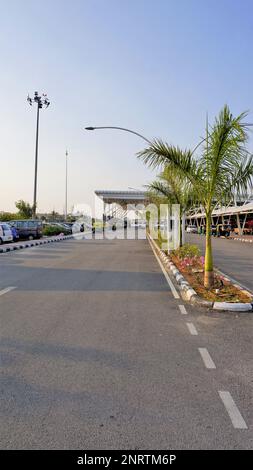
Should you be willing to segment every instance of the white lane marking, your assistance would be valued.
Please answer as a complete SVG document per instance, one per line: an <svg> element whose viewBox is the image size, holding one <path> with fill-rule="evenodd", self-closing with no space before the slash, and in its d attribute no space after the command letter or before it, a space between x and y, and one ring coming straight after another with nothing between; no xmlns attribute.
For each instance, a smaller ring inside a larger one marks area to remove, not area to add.
<svg viewBox="0 0 253 470"><path fill-rule="evenodd" d="M196 329L196 328L193 323L186 323L187 327L188 327L189 331L191 334L192 335L198 335L198 333Z"/></svg>
<svg viewBox="0 0 253 470"><path fill-rule="evenodd" d="M229 391L218 391L219 395L226 409L234 427L234 428L239 429L248 429L247 425L242 416L233 399Z"/></svg>
<svg viewBox="0 0 253 470"><path fill-rule="evenodd" d="M207 369L216 369L216 367L207 349L205 348L198 348L199 351L205 365Z"/></svg>
<svg viewBox="0 0 253 470"><path fill-rule="evenodd" d="M185 315L189 313L187 312L186 309L184 305L179 305L179 307L181 314Z"/></svg>
<svg viewBox="0 0 253 470"><path fill-rule="evenodd" d="M15 287L8 287L0 291L0 296L1 296L17 288Z"/></svg>
<svg viewBox="0 0 253 470"><path fill-rule="evenodd" d="M151 243L150 244L150 245L155 256L166 279L168 284L169 284L171 290L174 297L174 298L179 299L180 297L176 289L169 276L161 262L159 258L155 252Z"/></svg>

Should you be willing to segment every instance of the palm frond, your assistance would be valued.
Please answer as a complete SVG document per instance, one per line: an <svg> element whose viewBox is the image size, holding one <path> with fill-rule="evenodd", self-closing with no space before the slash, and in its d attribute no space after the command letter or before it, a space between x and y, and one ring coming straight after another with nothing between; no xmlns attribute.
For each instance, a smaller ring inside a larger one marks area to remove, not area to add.
<svg viewBox="0 0 253 470"><path fill-rule="evenodd" d="M180 203L177 197L177 193L174 192L169 186L165 184L160 181L154 181L147 185L148 189L156 194L156 195L163 196L171 203Z"/></svg>
<svg viewBox="0 0 253 470"><path fill-rule="evenodd" d="M252 154L248 154L242 162L238 166L237 171L233 176L231 183L231 190L240 196L245 196L253 187L253 156Z"/></svg>
<svg viewBox="0 0 253 470"><path fill-rule="evenodd" d="M235 170L240 162L245 157L245 146L248 136L248 125L244 124L243 120L247 114L246 112L239 115L238 117L234 118L226 104L215 121L210 134L209 134L207 146L203 156L201 159L200 164L205 173L209 189L212 193L218 181L221 186L226 184L228 179L230 179L235 172Z"/></svg>

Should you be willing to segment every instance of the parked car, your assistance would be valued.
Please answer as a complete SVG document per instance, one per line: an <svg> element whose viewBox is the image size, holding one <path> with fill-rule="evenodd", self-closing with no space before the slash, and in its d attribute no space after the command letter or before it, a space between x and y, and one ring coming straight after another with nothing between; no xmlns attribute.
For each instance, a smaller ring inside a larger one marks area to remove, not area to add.
<svg viewBox="0 0 253 470"><path fill-rule="evenodd" d="M0 222L0 244L1 244L5 242L11 242L13 241L13 237L12 232L10 225L6 223Z"/></svg>
<svg viewBox="0 0 253 470"><path fill-rule="evenodd" d="M60 228L65 235L72 234L72 227L71 227L63 222L54 222L49 224L52 226L52 225Z"/></svg>
<svg viewBox="0 0 253 470"><path fill-rule="evenodd" d="M74 224L74 222L64 222L63 225L68 226L71 230L72 228L72 227Z"/></svg>
<svg viewBox="0 0 253 470"><path fill-rule="evenodd" d="M196 225L188 225L186 228L186 232L189 233L196 233L198 232L197 227Z"/></svg>
<svg viewBox="0 0 253 470"><path fill-rule="evenodd" d="M10 226L12 233L13 237L13 241L15 242L19 240L19 235L16 228L14 226Z"/></svg>
<svg viewBox="0 0 253 470"><path fill-rule="evenodd" d="M27 219L29 220L14 220L9 222L10 226L15 228L20 239L29 239L29 240L42 238L43 232L43 227L42 222L43 221Z"/></svg>

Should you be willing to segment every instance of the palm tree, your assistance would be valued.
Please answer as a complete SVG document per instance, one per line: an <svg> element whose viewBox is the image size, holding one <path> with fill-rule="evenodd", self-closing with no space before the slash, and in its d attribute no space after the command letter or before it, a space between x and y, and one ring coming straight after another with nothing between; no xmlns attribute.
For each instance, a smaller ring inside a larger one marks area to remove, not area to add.
<svg viewBox="0 0 253 470"><path fill-rule="evenodd" d="M206 288L212 288L214 284L214 278L211 236L211 216L215 204L227 202L235 192L246 191L252 186L253 164L253 156L247 152L246 147L248 136L249 124L243 122L248 113L244 112L235 118L226 104L214 121L213 127L207 124L205 137L202 142L202 152L198 159L193 150L182 150L178 147L172 146L161 140L156 139L145 149L139 153L138 157L151 167L166 166L176 171L186 178L196 193L205 210L206 222L206 239L204 284Z"/></svg>
<svg viewBox="0 0 253 470"><path fill-rule="evenodd" d="M23 200L20 200L14 203L19 212L18 213L19 216L23 218L28 219L32 217L33 211L33 207L27 202Z"/></svg>
<svg viewBox="0 0 253 470"><path fill-rule="evenodd" d="M183 243L182 229L183 231L182 221L183 217L186 212L197 200L197 196L198 195L194 194L192 186L184 176L174 169L167 165L163 170L158 176L156 180L147 185L148 190L150 195L155 195L163 198L163 202L165 202L170 205L174 204L178 204L180 207L180 220L179 243L181 247Z"/></svg>

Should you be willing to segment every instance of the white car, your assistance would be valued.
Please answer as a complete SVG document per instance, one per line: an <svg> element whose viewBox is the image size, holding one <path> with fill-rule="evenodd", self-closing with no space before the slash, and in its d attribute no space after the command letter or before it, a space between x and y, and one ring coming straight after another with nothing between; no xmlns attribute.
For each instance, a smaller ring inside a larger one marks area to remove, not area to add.
<svg viewBox="0 0 253 470"><path fill-rule="evenodd" d="M195 225L188 225L186 228L186 232L189 233L197 233L198 231L197 226Z"/></svg>
<svg viewBox="0 0 253 470"><path fill-rule="evenodd" d="M0 223L0 244L1 244L5 242L11 242L13 241L13 237L11 227L7 223L1 222Z"/></svg>

